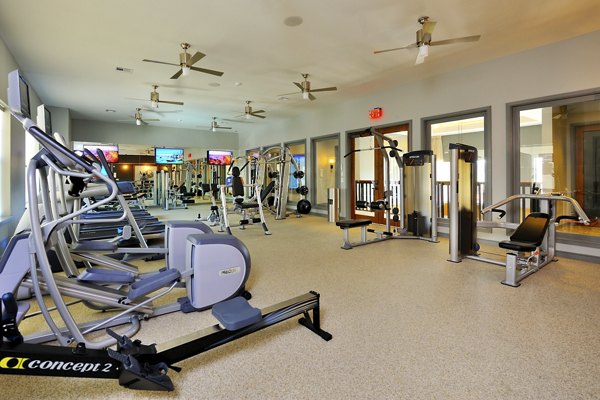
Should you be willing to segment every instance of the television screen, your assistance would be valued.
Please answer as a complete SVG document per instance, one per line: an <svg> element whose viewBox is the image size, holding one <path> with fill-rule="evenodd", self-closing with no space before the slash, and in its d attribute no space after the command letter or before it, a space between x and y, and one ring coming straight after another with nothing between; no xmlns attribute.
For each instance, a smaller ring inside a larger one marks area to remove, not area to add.
<svg viewBox="0 0 600 400"><path fill-rule="evenodd" d="M210 165L231 165L233 161L233 151L213 150L208 150L207 155L207 163Z"/></svg>
<svg viewBox="0 0 600 400"><path fill-rule="evenodd" d="M46 106L42 104L38 106L37 111L37 123L38 127L42 128L48 136L53 136L53 131L51 117L51 113Z"/></svg>
<svg viewBox="0 0 600 400"><path fill-rule="evenodd" d="M21 107L21 113L25 116L29 117L31 115L30 110L29 88L23 77L19 76L19 88Z"/></svg>
<svg viewBox="0 0 600 400"><path fill-rule="evenodd" d="M108 163L117 163L119 158L119 147L116 145L103 145L87 144L82 147L88 150L95 156L97 155L97 149L100 149L103 153Z"/></svg>
<svg viewBox="0 0 600 400"><path fill-rule="evenodd" d="M155 150L155 164L183 164L184 152L184 148L160 148L156 147Z"/></svg>
<svg viewBox="0 0 600 400"><path fill-rule="evenodd" d="M51 114L47 107L44 107L44 117L45 127L45 131L48 135L52 135L53 131L52 129Z"/></svg>
<svg viewBox="0 0 600 400"><path fill-rule="evenodd" d="M19 72L19 70L14 70L8 74L8 104L12 110L26 118L31 118L30 105L30 101L28 84L26 82Z"/></svg>

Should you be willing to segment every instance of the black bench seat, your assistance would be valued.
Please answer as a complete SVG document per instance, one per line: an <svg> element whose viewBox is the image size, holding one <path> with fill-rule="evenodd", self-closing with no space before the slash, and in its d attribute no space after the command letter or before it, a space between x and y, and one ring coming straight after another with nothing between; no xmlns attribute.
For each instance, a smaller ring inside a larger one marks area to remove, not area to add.
<svg viewBox="0 0 600 400"><path fill-rule="evenodd" d="M364 219L349 219L345 220L340 220L336 222L336 226L338 226L342 229L347 229L357 227L366 226L371 225L372 221Z"/></svg>

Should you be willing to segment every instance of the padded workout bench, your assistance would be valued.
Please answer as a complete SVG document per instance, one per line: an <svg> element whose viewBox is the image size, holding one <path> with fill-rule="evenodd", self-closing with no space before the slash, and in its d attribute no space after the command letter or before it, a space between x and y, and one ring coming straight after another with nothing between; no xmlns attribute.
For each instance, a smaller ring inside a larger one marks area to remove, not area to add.
<svg viewBox="0 0 600 400"><path fill-rule="evenodd" d="M545 213L536 212L528 215L510 237L510 240L500 242L499 247L517 252L516 254L511 252L507 253L506 264L506 277L502 284L518 288L520 280L537 271L552 260L546 254L541 251L540 247L544 241L550 221L549 215ZM522 253L529 253L528 258L518 256Z"/></svg>
<svg viewBox="0 0 600 400"><path fill-rule="evenodd" d="M343 231L343 239L344 241L342 247L344 249L352 249L353 247L368 243L366 236L367 236L367 226L371 224L371 220L356 220L350 219L348 220L341 220L336 222L336 226L339 226ZM361 228L361 235L360 242L351 243L349 239L349 229L359 227Z"/></svg>

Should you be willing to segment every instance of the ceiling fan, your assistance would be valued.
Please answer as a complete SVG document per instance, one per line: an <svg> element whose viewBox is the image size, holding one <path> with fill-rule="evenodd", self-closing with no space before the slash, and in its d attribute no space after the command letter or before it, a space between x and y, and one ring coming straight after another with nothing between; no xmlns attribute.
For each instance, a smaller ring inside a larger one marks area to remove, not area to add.
<svg viewBox="0 0 600 400"><path fill-rule="evenodd" d="M159 103L161 103L179 105L183 106L184 104L183 102L175 101L160 100L159 94L157 91L158 85L153 85L152 84L153 90L150 94L150 100L152 108L158 108Z"/></svg>
<svg viewBox="0 0 600 400"><path fill-rule="evenodd" d="M141 112L143 110L140 108L136 108L136 112L132 117L131 115L128 117L135 119L135 121L136 125L140 126L141 125L148 125L149 120L150 122L161 121L158 119L143 119ZM129 120L119 120L122 121L131 121Z"/></svg>
<svg viewBox="0 0 600 400"><path fill-rule="evenodd" d="M243 117L248 120L252 117L257 117L263 119L267 117L263 115L259 115L265 112L265 110L260 110L254 111L251 105L250 106L251 101L247 100L246 103L244 110L244 114L237 116L237 118L242 117Z"/></svg>
<svg viewBox="0 0 600 400"><path fill-rule="evenodd" d="M190 70L207 73L218 76L222 76L223 72L207 69L195 67L191 66L194 64L204 57L205 57L205 53L197 52L192 56L186 51L190 48L190 44L186 43L181 43L181 46L184 51L179 54L179 64L172 63L147 59L143 59L142 61L177 66L181 68L170 79L177 79L182 75L187 76Z"/></svg>
<svg viewBox="0 0 600 400"><path fill-rule="evenodd" d="M423 16L418 19L418 21L423 27L416 32L416 42L412 44L403 47L374 51L374 54L405 49L418 48L418 53L415 64L422 64L429 53L429 46L436 46L457 43L478 41L482 35L476 35L464 37L449 39L433 42L431 41L432 37L432 33L435 27L436 23L435 21L430 21L428 16Z"/></svg>
<svg viewBox="0 0 600 400"><path fill-rule="evenodd" d="M220 126L217 121L217 117L213 117L213 119L211 123L211 131L216 133L217 129L233 129L230 127Z"/></svg>
<svg viewBox="0 0 600 400"><path fill-rule="evenodd" d="M302 75L304 79L303 83L293 82L301 91L299 92L288 93L279 96L284 96L288 95L301 93L303 98L303 99L312 101L317 98L311 94L315 92L334 91L338 89L335 87L330 87L315 89L311 89L311 83L307 79L310 74L303 73Z"/></svg>

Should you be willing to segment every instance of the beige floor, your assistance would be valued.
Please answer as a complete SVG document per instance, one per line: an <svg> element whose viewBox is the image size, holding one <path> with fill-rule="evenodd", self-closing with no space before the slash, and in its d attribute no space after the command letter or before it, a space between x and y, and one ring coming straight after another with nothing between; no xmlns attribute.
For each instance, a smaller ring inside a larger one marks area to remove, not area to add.
<svg viewBox="0 0 600 400"><path fill-rule="evenodd" d="M282 323L181 363L182 373L171 373L177 391L170 393L135 392L123 389L114 381L79 379L0 376L1 395L7 399L57 398L82 399L174 398L187 399L559 399L600 399L600 265L564 258L528 278L516 289L501 285L504 269L470 260L457 264L446 262L448 245L444 238L437 244L412 240L393 240L345 251L340 249L341 231L321 217L308 216L280 221L268 220L272 236L264 236L259 226L233 231L249 248L252 258L252 271L248 286L254 297L251 302L260 308L315 289L322 294L322 327L333 334L333 339L327 343L293 321ZM159 342L215 323L209 312L189 315L173 314L145 322L137 337L145 342ZM206 215L204 206L193 206L189 209L157 213L175 219L196 217L199 209Z"/></svg>

